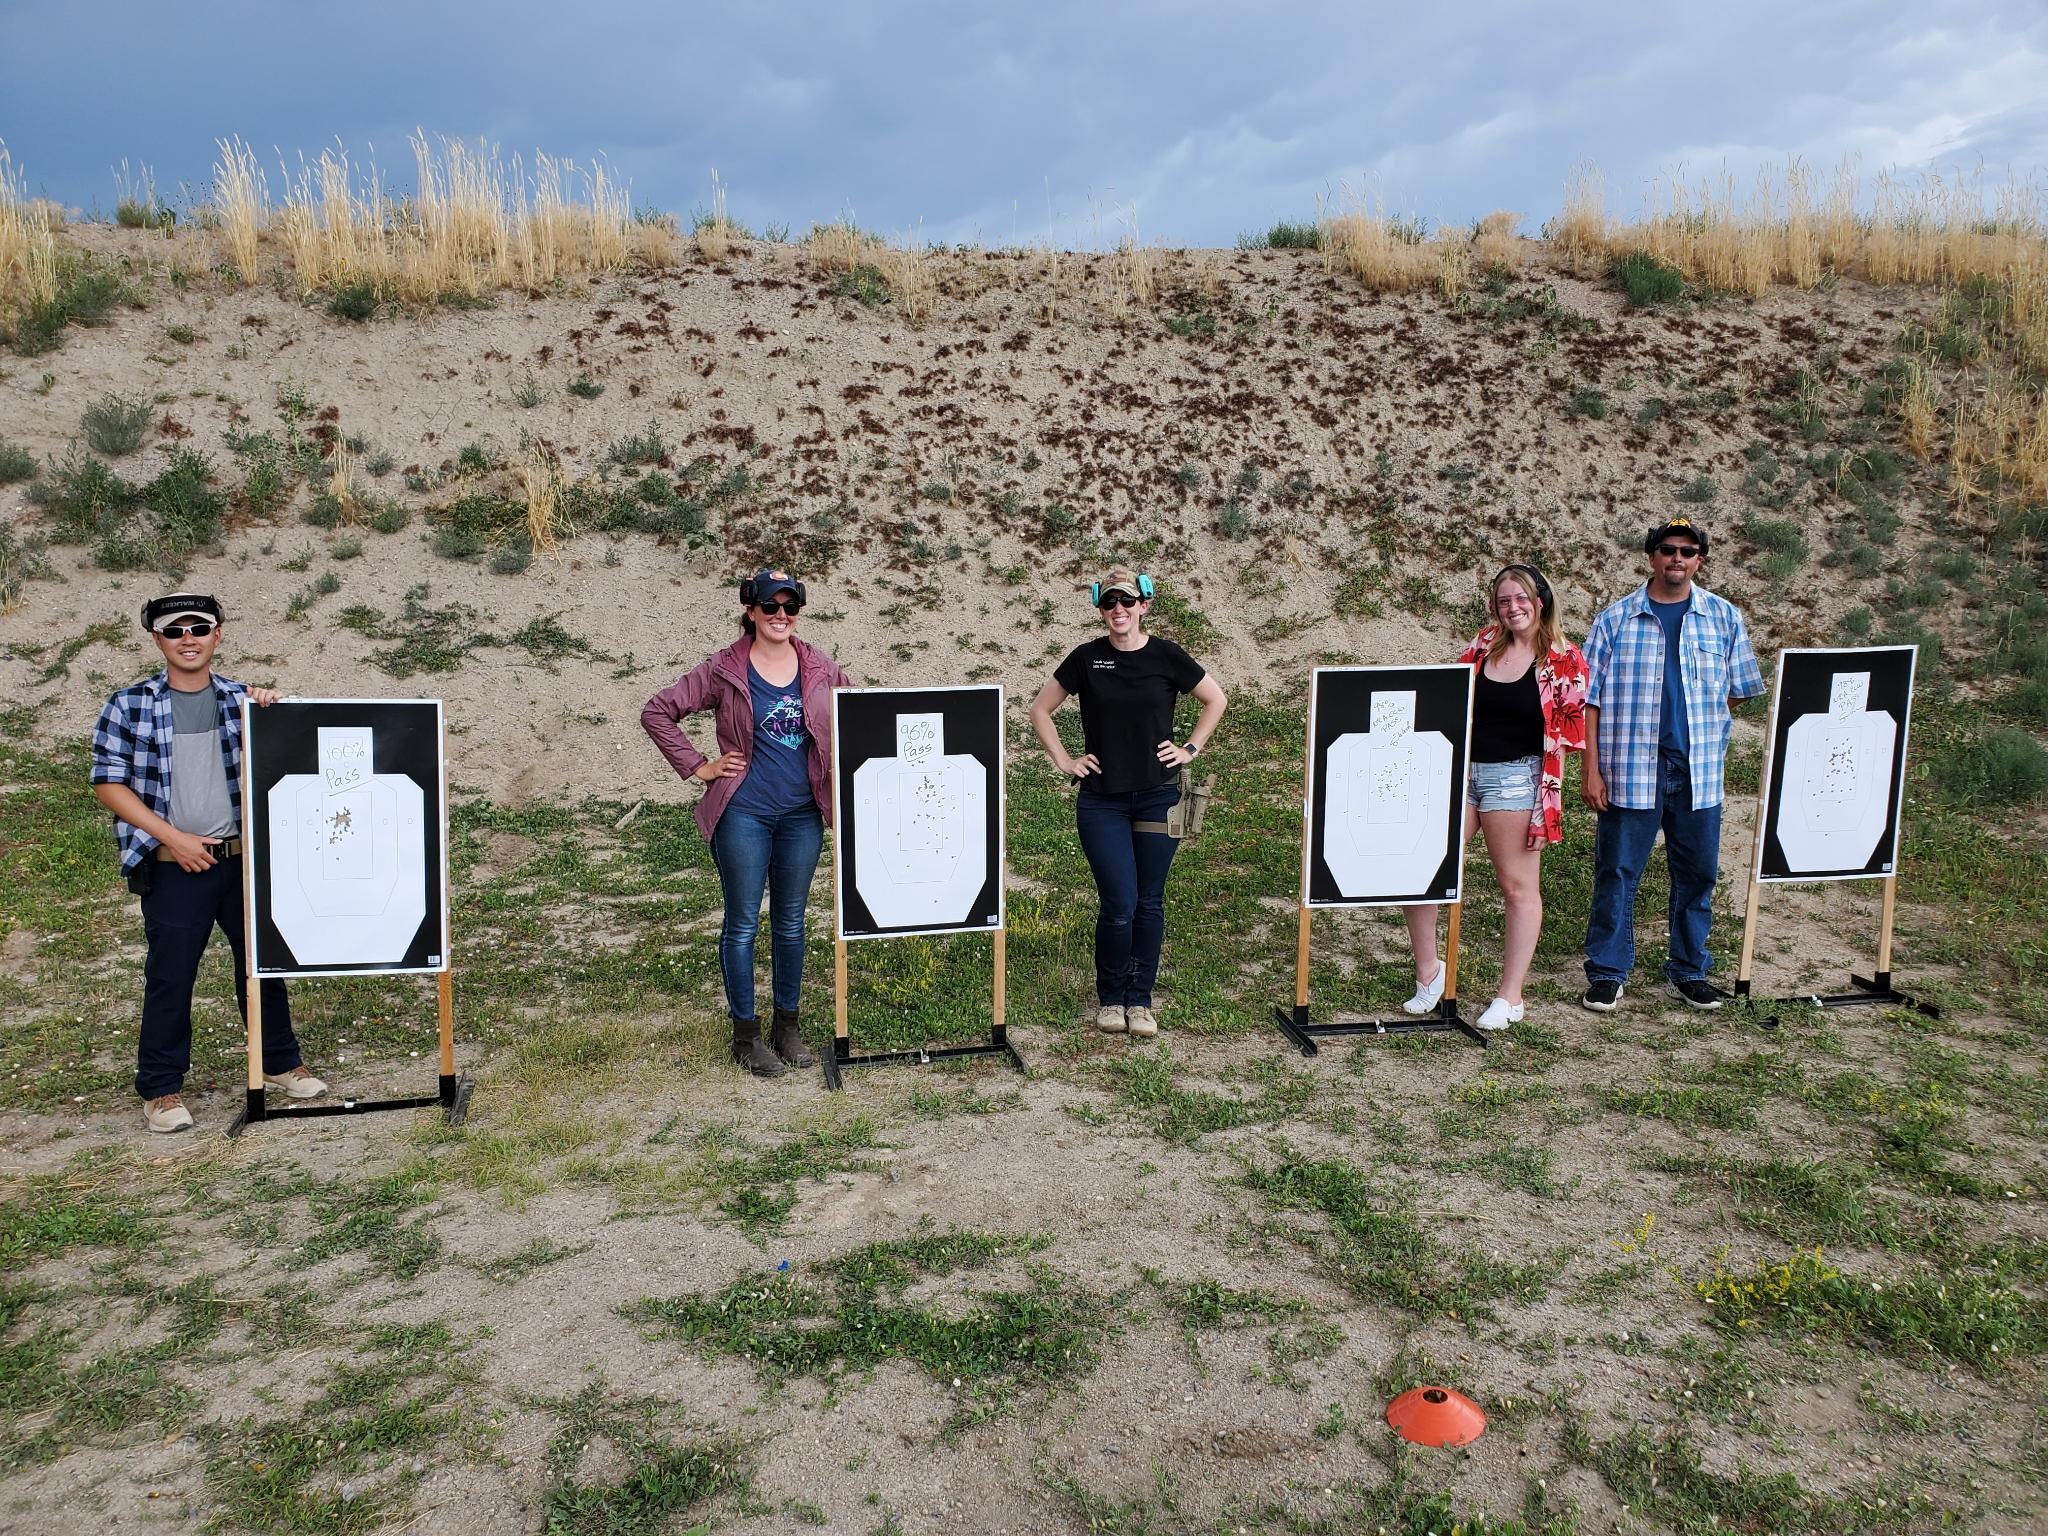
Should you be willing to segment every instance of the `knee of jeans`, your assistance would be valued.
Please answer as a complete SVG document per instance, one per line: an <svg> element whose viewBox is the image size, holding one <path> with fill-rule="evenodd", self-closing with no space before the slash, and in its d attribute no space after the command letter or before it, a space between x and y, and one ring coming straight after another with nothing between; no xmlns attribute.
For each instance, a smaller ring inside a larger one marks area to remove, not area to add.
<svg viewBox="0 0 2048 1536"><path fill-rule="evenodd" d="M1100 920L1107 927L1127 927L1132 923L1136 910L1136 903L1129 901L1118 901L1105 897L1101 904Z"/></svg>
<svg viewBox="0 0 2048 1536"><path fill-rule="evenodd" d="M751 942L757 937L760 925L758 914L741 914L727 913L721 930L722 938L729 942Z"/></svg>

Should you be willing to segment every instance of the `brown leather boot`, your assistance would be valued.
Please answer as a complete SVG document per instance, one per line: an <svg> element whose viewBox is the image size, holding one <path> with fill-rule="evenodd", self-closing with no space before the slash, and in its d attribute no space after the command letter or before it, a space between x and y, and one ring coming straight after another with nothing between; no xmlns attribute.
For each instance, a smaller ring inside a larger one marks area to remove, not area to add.
<svg viewBox="0 0 2048 1536"><path fill-rule="evenodd" d="M776 1007L773 1014L772 1047L779 1058L791 1067L805 1068L816 1065L816 1058L805 1047L799 1029L797 1012Z"/></svg>
<svg viewBox="0 0 2048 1536"><path fill-rule="evenodd" d="M783 1075L786 1069L782 1060L763 1039L758 1018L733 1018L733 1038L730 1047L733 1060L757 1077L774 1078Z"/></svg>

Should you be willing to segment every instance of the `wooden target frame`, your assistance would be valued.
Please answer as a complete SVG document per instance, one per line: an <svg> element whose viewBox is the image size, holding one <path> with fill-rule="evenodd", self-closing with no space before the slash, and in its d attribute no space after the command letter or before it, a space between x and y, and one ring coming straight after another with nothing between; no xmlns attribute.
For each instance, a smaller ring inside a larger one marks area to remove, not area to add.
<svg viewBox="0 0 2048 1536"><path fill-rule="evenodd" d="M1318 667L1311 670L1305 728L1300 879L1295 960L1296 979L1293 1008L1274 1006L1273 1022L1303 1056L1317 1056L1320 1039L1358 1035L1383 1036L1440 1033L1459 1034L1482 1048L1491 1048L1492 1039L1463 1017L1458 1007L1457 980L1464 885L1464 775L1455 775L1453 802L1460 819L1455 847L1457 899L1435 903L1448 909L1446 937L1442 959L1444 990L1434 1014L1313 1023L1310 1005L1311 930L1315 910L1334 908L1333 902L1311 902L1317 721L1317 677L1320 673L1379 670L1411 672L1460 670L1466 673L1465 736L1453 763L1468 767L1474 668L1460 664L1392 668ZM1346 905L1411 905L1415 902L1346 903Z"/></svg>
<svg viewBox="0 0 2048 1536"><path fill-rule="evenodd" d="M1823 1010L1862 1006L1900 1006L1938 1019L1939 1007L1902 991L1895 985L1892 964L1898 876L1897 845L1903 841L1903 782L1910 737L1911 693L1917 667L1917 646L1887 647L1801 648L1779 653L1760 776L1752 849L1747 871L1748 885L1742 943L1733 990L1722 994L1758 1008L1765 1028L1777 1028L1783 1008L1801 1004ZM1900 825L1894 828L1894 855L1881 875L1763 876L1765 840L1770 834L1771 787L1779 772L1777 724L1783 701L1786 655L1825 652L1857 654L1876 650L1910 650L1904 711L1897 748ZM1850 991L1763 999L1752 996L1753 968L1762 887L1766 884L1835 883L1858 878L1881 878L1882 886L1875 964L1870 975L1850 973Z"/></svg>
<svg viewBox="0 0 2048 1536"><path fill-rule="evenodd" d="M242 702L243 758L243 864L246 977L246 1042L247 1082L245 1107L228 1128L227 1135L237 1137L247 1126L269 1120L303 1119L440 1106L450 1126L463 1123L474 1091L473 1078L457 1072L454 1045L453 962L450 943L447 868L448 800L445 723L441 700L286 699L269 708L315 705L375 706L380 705L430 706L434 712L440 908L429 916L439 920L439 951L430 965L354 966L343 972L306 967L298 973L311 976L341 974L436 974L439 1082L433 1094L377 1100L327 1099L315 1102L287 1101L273 1108L267 1104L263 1070L261 982L271 979L283 983L287 974L261 974L258 949L258 870L263 853L257 828L261 819L255 812L254 737L251 724L259 707L245 697Z"/></svg>

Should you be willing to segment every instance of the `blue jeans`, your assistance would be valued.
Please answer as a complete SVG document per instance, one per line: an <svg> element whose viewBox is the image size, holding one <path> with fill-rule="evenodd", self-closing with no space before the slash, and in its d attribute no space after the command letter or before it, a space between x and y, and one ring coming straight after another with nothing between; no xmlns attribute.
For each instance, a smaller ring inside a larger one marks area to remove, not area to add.
<svg viewBox="0 0 2048 1536"><path fill-rule="evenodd" d="M1698 810L1692 808L1689 766L1685 757L1666 752L1659 757L1659 805L1649 809L1613 809L1597 814L1594 887L1585 948L1585 971L1589 981L1625 981L1635 959L1634 906L1638 886L1660 827L1664 835L1670 884L1668 957L1664 974L1673 981L1701 980L1714 963L1707 950L1712 894L1717 878L1721 806Z"/></svg>
<svg viewBox="0 0 2048 1536"><path fill-rule="evenodd" d="M729 1011L735 1019L756 1019L754 975L756 939L765 889L770 910L773 1006L793 1013L799 1007L806 938L806 902L822 849L823 819L815 805L767 817L728 806L716 825L710 849L723 886L724 916L719 943L719 958Z"/></svg>
<svg viewBox="0 0 2048 1536"><path fill-rule="evenodd" d="M192 1033L191 998L201 960L216 925L226 934L232 957L238 1006L245 1021L247 1008L243 868L238 857L218 860L211 869L194 874L167 860L156 863L151 891L141 902L147 947L135 1090L145 1100L181 1091L190 1064ZM263 1071L277 1076L301 1064L301 1053L292 1025L287 991L282 979L261 981Z"/></svg>
<svg viewBox="0 0 2048 1536"><path fill-rule="evenodd" d="M1162 822L1179 797L1177 782L1151 789L1117 794L1103 794L1084 789L1076 797L1077 831L1098 889L1100 904L1095 940L1098 1001L1103 1006L1150 1006L1163 943L1165 883L1178 843L1168 835L1133 830L1137 822Z"/></svg>

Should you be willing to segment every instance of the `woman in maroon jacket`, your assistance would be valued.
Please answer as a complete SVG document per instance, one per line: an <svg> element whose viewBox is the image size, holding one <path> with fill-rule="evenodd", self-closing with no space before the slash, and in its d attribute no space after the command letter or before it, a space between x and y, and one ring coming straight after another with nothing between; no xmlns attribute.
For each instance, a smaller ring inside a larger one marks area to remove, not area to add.
<svg viewBox="0 0 2048 1536"><path fill-rule="evenodd" d="M711 848L723 889L724 913L718 952L732 1027L732 1059L759 1077L778 1077L790 1066L814 1065L800 1038L798 1013L806 936L806 903L830 812L831 690L850 681L830 657L794 636L805 587L783 571L764 570L740 584L743 636L649 700L640 723L678 774L707 785L695 817ZM771 1038L764 1043L755 1002L754 959L764 888L769 898L773 1019ZM679 728L685 716L712 710L719 757L705 758Z"/></svg>

